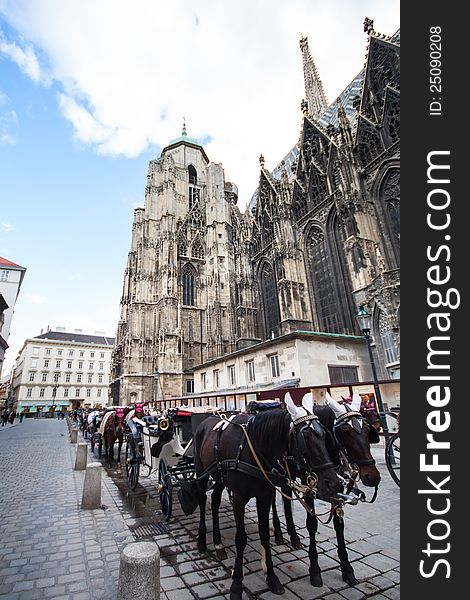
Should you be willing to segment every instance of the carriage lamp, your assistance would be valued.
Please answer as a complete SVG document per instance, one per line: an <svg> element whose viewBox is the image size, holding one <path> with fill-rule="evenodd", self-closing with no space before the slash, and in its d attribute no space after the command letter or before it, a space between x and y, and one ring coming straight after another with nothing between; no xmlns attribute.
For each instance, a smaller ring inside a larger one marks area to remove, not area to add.
<svg viewBox="0 0 470 600"><path fill-rule="evenodd" d="M371 325L372 315L367 310L363 304L358 305L358 311L356 318L363 336L366 340L372 370L374 390L379 412L379 416L383 431L385 440L386 443L389 438L389 432L380 389L378 382L377 373L374 359L371 344Z"/></svg>

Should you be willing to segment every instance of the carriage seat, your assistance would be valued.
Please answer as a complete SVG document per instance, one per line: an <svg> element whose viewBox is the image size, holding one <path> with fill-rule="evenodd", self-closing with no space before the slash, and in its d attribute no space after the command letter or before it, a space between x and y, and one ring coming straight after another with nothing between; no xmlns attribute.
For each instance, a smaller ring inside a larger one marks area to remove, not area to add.
<svg viewBox="0 0 470 600"><path fill-rule="evenodd" d="M158 425L158 423L161 417L157 415L145 415L141 417L141 420L144 421L147 427L153 425Z"/></svg>

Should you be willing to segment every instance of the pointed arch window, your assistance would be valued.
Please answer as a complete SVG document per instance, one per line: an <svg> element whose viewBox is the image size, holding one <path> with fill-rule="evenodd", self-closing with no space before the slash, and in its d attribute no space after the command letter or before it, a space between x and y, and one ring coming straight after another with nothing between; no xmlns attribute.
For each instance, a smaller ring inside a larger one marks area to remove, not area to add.
<svg viewBox="0 0 470 600"><path fill-rule="evenodd" d="M272 265L268 263L265 263L262 268L260 281L261 287L261 293L264 311L266 335L267 340L270 337L279 335L280 315L279 311L277 285L274 271Z"/></svg>
<svg viewBox="0 0 470 600"><path fill-rule="evenodd" d="M195 306L195 291L196 275L194 270L191 265L187 264L183 269L182 274L182 285L183 301L183 305L190 306Z"/></svg>
<svg viewBox="0 0 470 600"><path fill-rule="evenodd" d="M334 333L341 333L344 328L336 287L336 281L335 274L323 231L317 227L312 227L307 237L307 254L310 274L314 295L316 312L319 326L322 331Z"/></svg>
<svg viewBox="0 0 470 600"><path fill-rule="evenodd" d="M193 165L188 165L189 187L188 193L189 197L189 210L195 205L199 203L199 194L200 190L197 186L197 171Z"/></svg>
<svg viewBox="0 0 470 600"><path fill-rule="evenodd" d="M378 331L382 348L386 363L393 363L399 361L399 354L397 345L395 342L395 337L393 329L391 325L389 317L386 312L380 310L378 318Z"/></svg>
<svg viewBox="0 0 470 600"><path fill-rule="evenodd" d="M203 245L200 239L198 238L193 242L191 250L191 255L196 258L203 259L204 257L204 250Z"/></svg>

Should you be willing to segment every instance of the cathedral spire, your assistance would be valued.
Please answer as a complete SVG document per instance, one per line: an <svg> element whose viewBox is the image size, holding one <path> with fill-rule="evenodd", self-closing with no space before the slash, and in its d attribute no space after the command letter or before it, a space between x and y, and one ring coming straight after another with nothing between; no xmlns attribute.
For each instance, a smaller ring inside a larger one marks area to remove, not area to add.
<svg viewBox="0 0 470 600"><path fill-rule="evenodd" d="M308 37L302 36L300 40L300 46L302 53L305 88L306 99L308 107L308 114L315 119L318 119L328 106L326 97L321 80L318 73L315 63L311 55L308 45Z"/></svg>

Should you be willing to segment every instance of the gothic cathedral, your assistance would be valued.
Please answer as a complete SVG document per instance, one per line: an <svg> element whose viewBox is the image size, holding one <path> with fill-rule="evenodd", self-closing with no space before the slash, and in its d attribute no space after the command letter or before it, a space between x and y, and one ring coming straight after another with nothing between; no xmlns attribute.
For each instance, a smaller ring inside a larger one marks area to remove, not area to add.
<svg viewBox="0 0 470 600"><path fill-rule="evenodd" d="M373 21L366 19L364 25L368 40L365 66L332 105L328 103L305 37L300 40L305 82L305 100L301 102L302 122L300 140L272 172L266 170L262 156L259 186L243 215L237 207L237 187L225 179L223 165L210 162L201 144L184 134L164 148L160 158L149 162L144 208L136 209L121 301L121 316L118 326L112 364L111 384L114 404L182 395L193 392L192 368L202 363L267 339L298 330L359 334L355 316L361 303L372 315L372 341L380 379L399 378L399 213L400 209L399 130L400 107L399 76L399 32L390 38L373 31Z"/></svg>

